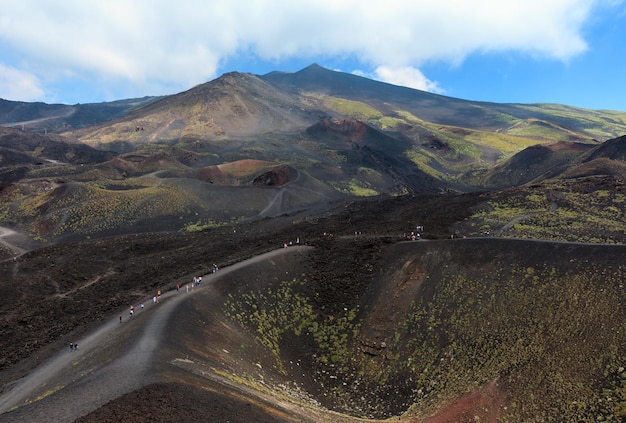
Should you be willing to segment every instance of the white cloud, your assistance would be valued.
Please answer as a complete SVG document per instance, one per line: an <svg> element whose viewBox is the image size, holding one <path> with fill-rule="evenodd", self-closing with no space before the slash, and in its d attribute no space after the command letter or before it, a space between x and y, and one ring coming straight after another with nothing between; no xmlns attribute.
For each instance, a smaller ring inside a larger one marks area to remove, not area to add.
<svg viewBox="0 0 626 423"><path fill-rule="evenodd" d="M244 40L253 42L258 53L265 57L279 57L297 52L313 54L354 54L362 60L377 65L414 66L429 60L461 61L469 54L476 51L522 50L561 60L569 58L584 51L587 45L580 34L581 28L597 0L528 0L524 1L464 0L393 0L389 2L344 0L340 2L295 2L273 1L277 6L269 12L260 6L265 2L255 2L257 9L250 10L242 33ZM268 25L255 23L255 19Z"/></svg>
<svg viewBox="0 0 626 423"><path fill-rule="evenodd" d="M441 94L445 92L437 83L426 78L420 70L412 67L391 68L385 66L381 66L375 69L373 78L381 81L396 85L404 86L430 92Z"/></svg>
<svg viewBox="0 0 626 423"><path fill-rule="evenodd" d="M35 101L41 99L44 93L37 78L33 75L2 64L0 64L0 98L12 100L13 99L19 99L23 101Z"/></svg>
<svg viewBox="0 0 626 423"><path fill-rule="evenodd" d="M348 57L397 81L422 81L426 88L430 82L417 70L425 63L439 61L458 65L469 55L478 52L521 51L539 57L565 61L585 51L588 47L580 31L597 4L614 4L616 0L536 0L514 1L488 0L392 0L385 2L370 0L259 0L252 2L245 0L107 0L60 0L55 2L35 0L0 0L0 62L10 63L1 51L8 52L29 64L29 69L37 69L39 80L60 80L64 75L72 74L107 83L123 82L145 89L186 88L214 77L223 62L243 51L256 59L274 61L323 57ZM13 68L20 69L21 64L12 63Z"/></svg>

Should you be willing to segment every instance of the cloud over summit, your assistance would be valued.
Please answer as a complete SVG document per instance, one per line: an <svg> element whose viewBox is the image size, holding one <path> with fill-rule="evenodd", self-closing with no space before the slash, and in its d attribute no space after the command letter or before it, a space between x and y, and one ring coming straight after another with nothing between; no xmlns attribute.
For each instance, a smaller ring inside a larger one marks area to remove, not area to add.
<svg viewBox="0 0 626 423"><path fill-rule="evenodd" d="M365 73L402 84L416 83L424 89L441 92L442 88L418 70L426 63L441 62L456 66L474 53L515 51L553 60L569 60L589 48L582 34L584 26L594 8L611 0L528 0L521 2L447 0L335 1L313 1L263 0L252 2L241 0L185 0L178 2L159 0L112 1L68 0L49 2L33 0L10 1L0 0L2 11L0 18L0 69L7 71L0 81L0 97L49 100L54 87L67 78L83 85L88 79L100 85L99 91L118 97L124 96L171 93L217 77L226 62L246 59L276 63L276 68L294 59L313 62L323 58L350 58L346 72L366 68ZM17 94L10 88L9 78L26 87Z"/></svg>

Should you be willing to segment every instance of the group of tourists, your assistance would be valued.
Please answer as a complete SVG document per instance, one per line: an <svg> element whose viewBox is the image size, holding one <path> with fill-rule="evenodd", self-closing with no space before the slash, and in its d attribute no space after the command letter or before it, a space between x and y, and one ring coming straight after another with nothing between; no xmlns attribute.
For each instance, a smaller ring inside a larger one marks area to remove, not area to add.
<svg viewBox="0 0 626 423"><path fill-rule="evenodd" d="M191 288L193 289L194 286L199 286L202 282L202 276L195 276L192 281ZM153 304L158 303L161 296L161 292L159 289L156 294L153 298ZM135 306L130 304L129 311L129 319L135 314ZM70 346L70 351L74 351L78 349L78 344L71 341ZM214 263L212 266L212 273L217 273L219 270L218 266ZM179 291L181 285L176 285L176 291ZM122 323L122 314L119 317L119 322ZM144 305L143 303L139 306L143 311ZM186 285L187 291L189 293L189 285Z"/></svg>
<svg viewBox="0 0 626 423"><path fill-rule="evenodd" d="M158 289L157 294L157 295L153 297L153 304L156 304L159 300L161 295L161 291L159 290ZM129 310L129 318L132 317L135 313L135 307L134 305L130 305ZM144 304L142 302L140 306L141 310L145 309L144 308ZM119 322L122 323L122 317L120 314L119 318Z"/></svg>
<svg viewBox="0 0 626 423"><path fill-rule="evenodd" d="M202 282L202 276L194 276L192 280L191 288L193 289L195 286L199 286ZM161 290L157 290L157 295L153 297L153 304L158 303L161 295ZM129 318L133 316L135 311L135 307L131 304L129 311ZM212 273L217 273L219 269L216 263L212 264ZM177 293L180 289L180 285L176 284L176 289ZM189 292L189 284L186 287L187 292ZM119 318L120 324L122 321L122 315ZM145 305L141 304L141 309L143 309Z"/></svg>

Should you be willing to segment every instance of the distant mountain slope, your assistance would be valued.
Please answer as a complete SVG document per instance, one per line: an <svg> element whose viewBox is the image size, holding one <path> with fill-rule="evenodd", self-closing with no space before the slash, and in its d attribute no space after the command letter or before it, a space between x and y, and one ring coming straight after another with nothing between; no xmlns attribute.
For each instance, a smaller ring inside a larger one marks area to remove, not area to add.
<svg viewBox="0 0 626 423"><path fill-rule="evenodd" d="M70 142L65 138L58 136L44 136L30 133L19 130L0 127L0 185L17 181L26 176L39 169L47 166L74 165L92 165L109 160L114 157L115 153L98 150L82 143Z"/></svg>
<svg viewBox="0 0 626 423"><path fill-rule="evenodd" d="M0 215L7 226L18 226L34 237L53 240L69 236L90 236L151 230L194 230L227 223L228 219L243 220L317 212L337 202L356 198L450 193L501 189L552 180L605 175L622 179L626 174L623 141L607 141L612 133L626 133L626 113L587 110L558 105L531 105L473 102L387 84L313 65L294 73L275 72L262 76L233 72L175 95L84 107L31 105L30 116L40 116L48 125L61 115L90 117L89 110L103 114L107 106L119 114L110 120L47 137L9 128L0 150L0 180L7 186L0 193ZM4 103L7 117L27 105Z"/></svg>
<svg viewBox="0 0 626 423"><path fill-rule="evenodd" d="M261 76L233 72L179 94L166 97L108 124L80 131L76 134L84 141L93 145L120 142L136 143L162 141L174 142L183 139L223 139L245 137L266 133L286 133L309 126L324 115L355 118L382 130L399 132L415 140L410 132L415 126L424 123L507 134L533 139L538 143L561 141L591 142L613 138L626 133L626 112L596 111L552 104L503 104L462 100L384 83L358 76L329 70L315 64L295 73L274 72ZM144 130L134 135L136 128Z"/></svg>
<svg viewBox="0 0 626 423"><path fill-rule="evenodd" d="M140 144L148 142L176 143L180 141L187 142L211 139L216 140L233 138L252 137L274 132L282 133L293 132L314 123L319 112L304 109L295 98L280 91L271 85L252 75L233 72L208 83L197 86L185 92L167 97L104 125L87 128L76 132L81 141L93 145L102 145L119 143Z"/></svg>
<svg viewBox="0 0 626 423"><path fill-rule="evenodd" d="M0 128L0 147L10 150L27 153L32 157L40 157L40 160L55 161L65 162L75 164L91 164L100 162L111 159L114 155L114 153L97 150L82 143L74 142L70 142L67 138L52 135L48 136L33 134L16 129ZM6 165L15 163L3 163Z"/></svg>
<svg viewBox="0 0 626 423"><path fill-rule="evenodd" d="M274 72L261 76L233 72L179 94L166 97L109 122L75 131L71 134L89 145L125 153L154 144L172 146L183 149L197 160L192 166L204 166L244 159L253 159L287 163L318 178L323 174L343 173L336 188L352 195L413 192L418 187L427 187L424 192L435 192L429 187L446 186L462 190L473 189L483 183L464 179L468 171L486 171L532 145L562 143L598 144L614 135L626 133L626 113L594 111L556 105L499 104L462 100L384 83L312 65L295 73ZM318 130L333 119L369 129L356 141L344 135L340 143L336 131ZM502 182L489 181L489 186L509 186L527 179L508 176ZM362 144L364 139L373 136L380 141ZM352 165L342 168L342 162Z"/></svg>
<svg viewBox="0 0 626 423"><path fill-rule="evenodd" d="M612 176L622 180L626 180L626 135L612 140L609 140L591 149L583 154L568 167L560 177L580 177L604 175L608 176Z"/></svg>
<svg viewBox="0 0 626 423"><path fill-rule="evenodd" d="M104 122L127 113L132 109L155 100L158 97L145 97L138 99L130 99L101 103L79 104L74 105L19 102L0 99L0 126L23 129L32 132L47 133L65 131L69 129L78 128Z"/></svg>
<svg viewBox="0 0 626 423"><path fill-rule="evenodd" d="M494 188L502 188L521 185L531 182L539 182L550 179L605 175L626 178L626 135L597 145L562 142L548 145L536 145L523 150L508 160L487 171L484 179L476 184Z"/></svg>
<svg viewBox="0 0 626 423"><path fill-rule="evenodd" d="M556 143L549 145L536 145L525 149L508 160L488 171L488 175L483 184L488 187L499 188L523 185L539 178L545 179L560 174L586 151L591 150L594 145L574 143Z"/></svg>
<svg viewBox="0 0 626 423"><path fill-rule="evenodd" d="M359 121L351 119L334 119L326 118L306 129L305 133L311 140L341 153L344 158L341 170L347 175L351 175L364 182L370 182L372 188L387 186L387 192L400 193L434 193L441 192L444 188L445 184L432 177L407 157L407 152L411 150L412 144L405 139L394 138ZM376 184L372 179L376 179L380 182ZM386 179L387 183L379 183Z"/></svg>
<svg viewBox="0 0 626 423"><path fill-rule="evenodd" d="M489 109L480 107L480 103L453 98L381 82L355 75L326 69L318 65L314 64L300 71L292 73L278 72L272 72L260 77L285 90L306 95L321 95L349 99L367 104L379 111L384 115L395 115L400 111L405 110L425 121L448 125L476 128L500 128L502 123L497 116L493 116Z"/></svg>
<svg viewBox="0 0 626 423"><path fill-rule="evenodd" d="M322 93L328 96L345 98L366 103L388 115L398 114L399 111L407 111L423 120L440 124L491 131L506 130L522 120L533 119L539 122L544 121L553 126L560 126L564 131L576 133L579 140L595 138L611 138L626 133L626 112L596 111L554 104L507 104L471 101L444 96L376 81L355 75L329 70L315 64L300 71L292 73L280 72L272 72L260 77L292 92Z"/></svg>
<svg viewBox="0 0 626 423"><path fill-rule="evenodd" d="M605 142L599 145L581 157L583 161L589 161L594 159L603 158L625 162L626 162L626 135Z"/></svg>

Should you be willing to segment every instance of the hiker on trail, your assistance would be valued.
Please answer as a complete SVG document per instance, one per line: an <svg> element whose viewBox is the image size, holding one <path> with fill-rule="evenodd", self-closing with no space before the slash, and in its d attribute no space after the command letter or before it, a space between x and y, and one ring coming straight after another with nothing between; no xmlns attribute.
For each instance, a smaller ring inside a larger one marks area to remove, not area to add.
<svg viewBox="0 0 626 423"><path fill-rule="evenodd" d="M141 307L142 311L144 309L144 305L142 302Z"/></svg>
<svg viewBox="0 0 626 423"><path fill-rule="evenodd" d="M70 351L73 351L74 349L74 344L72 341L70 344Z"/></svg>
<svg viewBox="0 0 626 423"><path fill-rule="evenodd" d="M157 298L155 295L153 298L153 304L156 304L157 300Z"/></svg>
<svg viewBox="0 0 626 423"><path fill-rule="evenodd" d="M180 287L177 283L176 287L176 291L179 292L179 289Z"/></svg>
<svg viewBox="0 0 626 423"><path fill-rule="evenodd" d="M122 317L120 314L119 318L119 322L122 323Z"/></svg>
<svg viewBox="0 0 626 423"><path fill-rule="evenodd" d="M158 300L159 298L160 300L161 292L159 289L157 292L157 302Z"/></svg>

